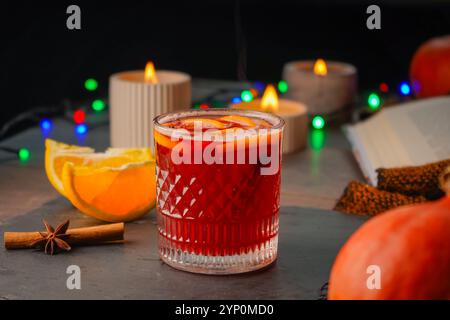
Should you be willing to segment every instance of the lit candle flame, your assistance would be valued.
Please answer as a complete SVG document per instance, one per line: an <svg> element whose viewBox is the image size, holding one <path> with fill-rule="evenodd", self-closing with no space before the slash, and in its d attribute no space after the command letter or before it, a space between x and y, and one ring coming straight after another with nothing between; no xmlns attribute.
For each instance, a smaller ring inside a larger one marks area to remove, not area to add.
<svg viewBox="0 0 450 320"><path fill-rule="evenodd" d="M278 110L279 106L278 99L277 91L273 85L268 85L265 90L261 101L261 106L262 110L266 111L270 111L274 112Z"/></svg>
<svg viewBox="0 0 450 320"><path fill-rule="evenodd" d="M323 76L327 75L327 67L326 62L322 59L317 59L314 65L314 74L318 75L319 76Z"/></svg>
<svg viewBox="0 0 450 320"><path fill-rule="evenodd" d="M149 62L146 64L144 78L146 82L155 83L159 82L158 81L158 80L153 62Z"/></svg>

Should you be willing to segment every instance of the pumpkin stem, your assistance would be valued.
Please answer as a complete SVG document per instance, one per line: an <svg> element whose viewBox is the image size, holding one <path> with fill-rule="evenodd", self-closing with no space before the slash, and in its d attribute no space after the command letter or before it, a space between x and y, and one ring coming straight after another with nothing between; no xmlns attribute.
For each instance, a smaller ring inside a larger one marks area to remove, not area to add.
<svg viewBox="0 0 450 320"><path fill-rule="evenodd" d="M450 196L450 166L443 171L439 178L440 188L448 195L446 196Z"/></svg>

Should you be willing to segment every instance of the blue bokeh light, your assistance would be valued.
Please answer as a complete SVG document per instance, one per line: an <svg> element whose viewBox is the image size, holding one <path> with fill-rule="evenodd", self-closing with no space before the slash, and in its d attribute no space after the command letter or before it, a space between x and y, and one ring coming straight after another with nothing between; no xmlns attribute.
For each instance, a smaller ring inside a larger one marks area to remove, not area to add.
<svg viewBox="0 0 450 320"><path fill-rule="evenodd" d="M231 101L233 104L241 103L242 101L240 97L233 97Z"/></svg>
<svg viewBox="0 0 450 320"><path fill-rule="evenodd" d="M87 133L88 129L88 127L84 124L78 124L77 126L76 124L75 130L77 135L83 135Z"/></svg>
<svg viewBox="0 0 450 320"><path fill-rule="evenodd" d="M265 86L264 82L260 81L255 81L254 84L254 88L260 93L264 92Z"/></svg>
<svg viewBox="0 0 450 320"><path fill-rule="evenodd" d="M409 95L411 93L411 89L410 85L406 82L402 82L400 85L400 93L405 96Z"/></svg>
<svg viewBox="0 0 450 320"><path fill-rule="evenodd" d="M42 119L40 122L40 126L42 130L48 131L52 129L52 124L51 120L47 119Z"/></svg>

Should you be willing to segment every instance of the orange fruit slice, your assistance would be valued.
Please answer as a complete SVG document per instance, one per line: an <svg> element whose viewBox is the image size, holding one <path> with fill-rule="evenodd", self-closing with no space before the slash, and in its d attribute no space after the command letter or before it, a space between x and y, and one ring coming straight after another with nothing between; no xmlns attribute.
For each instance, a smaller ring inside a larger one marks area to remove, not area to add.
<svg viewBox="0 0 450 320"><path fill-rule="evenodd" d="M167 148L171 149L180 141L173 140L169 137L155 130L154 133L154 138L157 144L161 145Z"/></svg>
<svg viewBox="0 0 450 320"><path fill-rule="evenodd" d="M88 155L91 155L95 152L92 148L70 145L58 142L50 139L46 139L45 144L46 149L45 154L45 168L47 176L51 184L60 194L64 195L64 192L61 179L63 166L65 162L69 161L75 164L82 164Z"/></svg>
<svg viewBox="0 0 450 320"><path fill-rule="evenodd" d="M155 162L150 150L146 148L111 148L103 153L96 153L92 148L73 146L47 139L45 162L46 172L50 182L59 192L70 200L74 206L84 213L101 220L115 222L133 220L143 215L155 205L156 191Z"/></svg>
<svg viewBox="0 0 450 320"><path fill-rule="evenodd" d="M256 125L256 123L250 118L242 116L236 115L230 115L228 116L224 116L218 119L220 119L220 120L232 123L237 124L241 126L251 127L255 127Z"/></svg>
<svg viewBox="0 0 450 320"><path fill-rule="evenodd" d="M145 162L130 162L118 167L109 167L75 166L72 162L67 162L63 168L62 178L64 190L67 197L75 207L85 214L100 220L111 222L122 222L131 221L139 218L145 214L155 206L156 192L155 161L147 161Z"/></svg>
<svg viewBox="0 0 450 320"><path fill-rule="evenodd" d="M197 122L201 123L202 129L222 129L226 128L226 125L220 121L208 118L188 118L184 119L181 119L182 124L188 125L192 125L192 126Z"/></svg>
<svg viewBox="0 0 450 320"><path fill-rule="evenodd" d="M91 148L65 144L51 139L46 139L45 144L46 149L45 154L45 168L48 179L52 185L61 195L65 195L61 179L63 166L67 162L71 162L76 165L113 166L116 164L124 164L124 158L136 161L143 161L153 159L150 149L134 148L129 149L115 148L110 148L104 153L95 153L95 150Z"/></svg>

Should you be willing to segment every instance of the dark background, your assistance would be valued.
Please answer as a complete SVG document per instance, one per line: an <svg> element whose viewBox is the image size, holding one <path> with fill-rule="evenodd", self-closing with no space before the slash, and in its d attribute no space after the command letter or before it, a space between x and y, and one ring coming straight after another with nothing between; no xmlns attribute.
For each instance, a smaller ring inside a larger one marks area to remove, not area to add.
<svg viewBox="0 0 450 320"><path fill-rule="evenodd" d="M82 99L84 94L83 81L91 76L99 80L101 93L106 94L108 75L118 71L144 68L146 61L152 59L158 69L170 69L188 72L194 77L260 80L274 83L280 79L283 64L289 60L323 58L350 62L359 68L360 88L376 88L382 80L392 85L407 79L409 63L416 48L424 41L431 37L450 33L450 6L448 1L381 1L368 3L361 1L339 1L339 6L330 1L223 1L219 0L174 2L166 1L139 1L130 0L118 2L108 1L76 1L72 2L16 1L1 5L1 38L0 65L1 110L0 125L18 113L33 107L58 103L66 98L75 100ZM66 7L71 4L80 5L82 13L82 31L73 31L66 29ZM371 31L366 28L366 7L373 3L381 6L382 30Z"/></svg>

